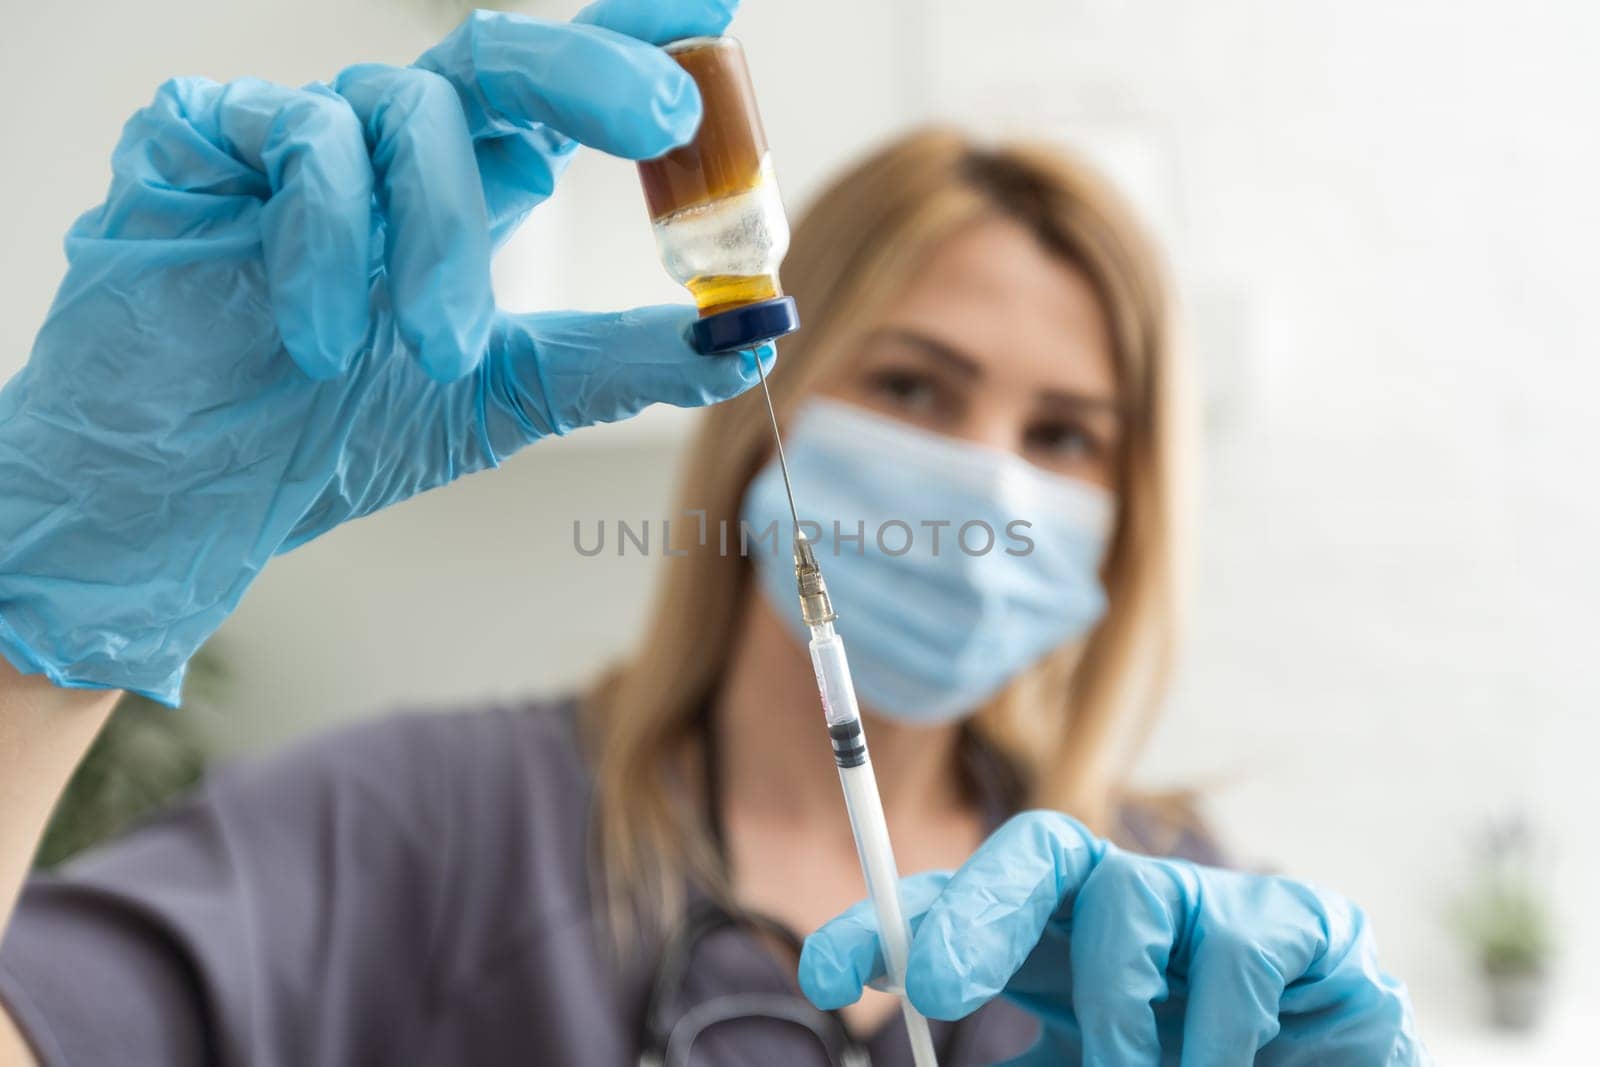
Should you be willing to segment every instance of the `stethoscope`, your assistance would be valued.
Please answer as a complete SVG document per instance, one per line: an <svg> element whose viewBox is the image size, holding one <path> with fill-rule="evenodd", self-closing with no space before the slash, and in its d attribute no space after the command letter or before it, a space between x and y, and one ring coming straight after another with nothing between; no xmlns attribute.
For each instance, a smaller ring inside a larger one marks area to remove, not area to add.
<svg viewBox="0 0 1600 1067"><path fill-rule="evenodd" d="M707 936L729 928L778 942L798 960L803 945L795 932L771 917L701 899L695 902L663 944L646 1009L641 1044L640 1067L690 1067L694 1043L711 1028L744 1020L765 1020L788 1024L810 1033L835 1067L870 1067L872 1060L865 1044L855 1037L838 1012L822 1011L795 993L744 991L713 997L675 1016L671 1013L675 994L681 990L696 949ZM705 803L717 852L726 855L725 837L721 819L719 754L709 715L702 715L700 729L703 752ZM957 1026L944 1043L965 1045L967 1026ZM941 1049L941 1061L946 1060L952 1048Z"/></svg>
<svg viewBox="0 0 1600 1067"><path fill-rule="evenodd" d="M802 945L792 930L769 918L753 913L732 911L704 900L693 906L665 944L653 982L645 1014L640 1067L689 1067L695 1042L711 1028L747 1020L785 1023L810 1034L835 1067L870 1067L871 1059L866 1047L853 1036L838 1013L819 1010L801 997L791 993L755 991L736 992L709 998L676 1015L672 1012L674 995L681 989L696 948L706 937L720 930L734 928L781 942L797 959Z"/></svg>

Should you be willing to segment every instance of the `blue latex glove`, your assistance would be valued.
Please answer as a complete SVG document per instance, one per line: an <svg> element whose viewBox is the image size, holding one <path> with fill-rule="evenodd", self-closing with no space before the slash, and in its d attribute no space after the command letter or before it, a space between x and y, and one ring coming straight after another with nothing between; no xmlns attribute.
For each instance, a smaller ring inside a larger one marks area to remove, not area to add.
<svg viewBox="0 0 1600 1067"><path fill-rule="evenodd" d="M173 704L189 656L224 620L267 560L340 524L501 460L541 436L628 417L654 401L692 407L736 396L756 381L755 355L707 359L685 342L693 309L657 306L614 314L499 314L490 289L490 251L545 196L580 142L628 159L654 157L691 137L701 113L694 82L652 42L724 30L735 0L601 0L571 25L479 12L409 69L366 64L301 90L250 80L223 85L193 78L168 82L123 131L106 202L77 220L66 241L69 269L25 368L0 393L0 651L17 667L67 686L130 689Z"/></svg>
<svg viewBox="0 0 1600 1067"><path fill-rule="evenodd" d="M1378 971L1370 929L1361 911L1348 902L1291 880L1237 873L1121 852L1063 814L1036 812L1016 816L991 836L958 872L915 875L901 885L914 930L905 985L912 1003L931 1018L958 1019L1000 994L1040 1018L1039 1043L1011 1063L1018 1065L1236 1065L1241 1064L1396 1065L1426 1062L1404 986ZM883 966L871 909L863 902L830 922L806 940L798 974L803 991L819 1008L836 1009L857 1000L865 984L882 978Z"/></svg>

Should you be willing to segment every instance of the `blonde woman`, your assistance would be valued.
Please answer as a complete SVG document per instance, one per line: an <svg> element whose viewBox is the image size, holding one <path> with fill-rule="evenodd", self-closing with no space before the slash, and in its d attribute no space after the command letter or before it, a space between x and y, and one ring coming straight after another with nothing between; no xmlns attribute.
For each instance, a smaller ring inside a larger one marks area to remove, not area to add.
<svg viewBox="0 0 1600 1067"><path fill-rule="evenodd" d="M916 925L908 993L932 1017L943 1064L1016 1063L1411 1063L1421 1057L1403 988L1377 971L1361 912L1309 887L1146 854L1215 859L1193 824L1121 790L1125 753L1159 691L1172 640L1177 377L1156 257L1112 196L1073 163L1043 149L983 146L931 131L885 147L824 193L798 227L785 274L808 319L773 378L775 402L848 638L899 860ZM0 958L0 1063L232 1064L910 1063L890 998L869 988L880 963L836 782L825 752L786 556L760 534L787 521L763 406L748 396L709 412L684 472L681 501L714 531L669 560L661 600L638 651L579 701L392 718L219 774L176 811L21 892ZM640 159L683 141L699 116L693 88L652 43L724 29L728 4L602 0L569 26L480 13L412 68L354 67L323 88L172 82L127 127L108 200L73 228L68 277L26 369L0 393L0 899L10 902L52 799L122 688L174 700L185 663L268 559L346 520L488 465L541 435L629 415L652 401L699 405L732 398L755 382L754 356L706 360L683 343L689 311L506 316L488 298L487 254L541 197L578 141Z"/></svg>

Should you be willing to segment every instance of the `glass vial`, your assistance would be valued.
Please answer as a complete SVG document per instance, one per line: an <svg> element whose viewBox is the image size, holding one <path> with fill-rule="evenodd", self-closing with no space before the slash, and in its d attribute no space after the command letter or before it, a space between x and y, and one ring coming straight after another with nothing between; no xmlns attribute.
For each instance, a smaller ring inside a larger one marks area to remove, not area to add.
<svg viewBox="0 0 1600 1067"><path fill-rule="evenodd" d="M670 275L693 295L702 319L696 330L696 341L704 351L721 351L758 344L798 327L792 300L783 296L778 272L790 235L742 46L733 37L694 37L667 45L664 50L689 73L699 88L703 106L702 122L693 140L664 156L639 164L640 177L662 262Z"/></svg>

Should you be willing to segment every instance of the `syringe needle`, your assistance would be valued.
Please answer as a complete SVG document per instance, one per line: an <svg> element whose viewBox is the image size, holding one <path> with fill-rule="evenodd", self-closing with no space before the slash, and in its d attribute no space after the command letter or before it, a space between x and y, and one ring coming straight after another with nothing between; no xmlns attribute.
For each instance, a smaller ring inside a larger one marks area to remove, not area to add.
<svg viewBox="0 0 1600 1067"><path fill-rule="evenodd" d="M782 441L764 368L758 355L757 359L758 373L772 428L786 494L791 513L795 537L799 536L800 526L789 473L783 449Z"/></svg>

